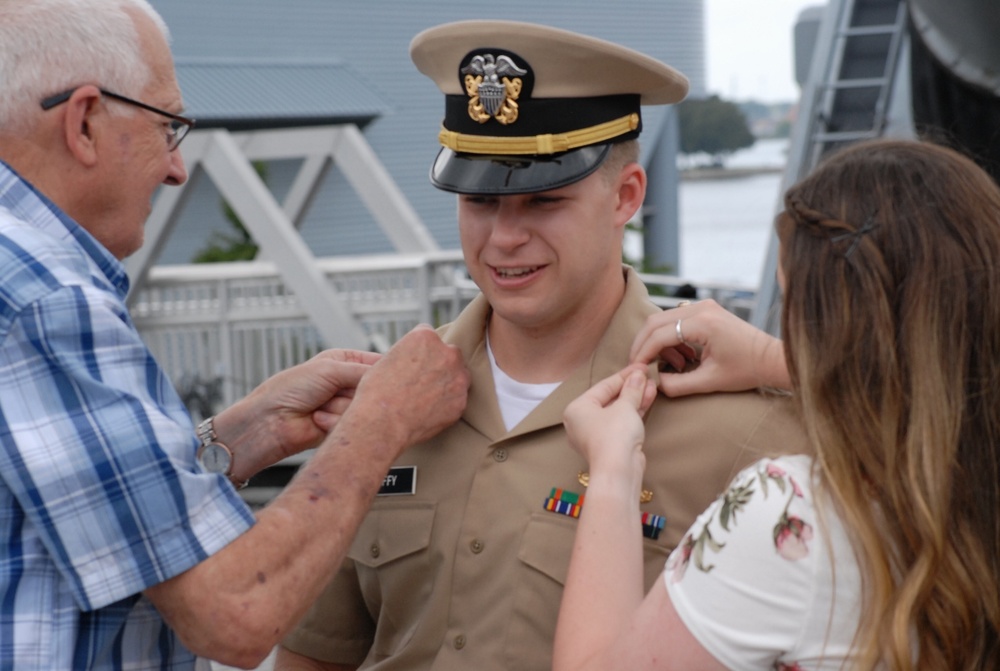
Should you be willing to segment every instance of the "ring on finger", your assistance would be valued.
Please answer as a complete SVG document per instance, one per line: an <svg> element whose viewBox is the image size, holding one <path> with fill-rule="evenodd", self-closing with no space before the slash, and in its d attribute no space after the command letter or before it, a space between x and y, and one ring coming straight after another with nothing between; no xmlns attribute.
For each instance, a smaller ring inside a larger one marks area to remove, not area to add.
<svg viewBox="0 0 1000 671"><path fill-rule="evenodd" d="M680 344L688 345L684 339L681 325L682 319L678 319L675 326L675 331Z"/></svg>

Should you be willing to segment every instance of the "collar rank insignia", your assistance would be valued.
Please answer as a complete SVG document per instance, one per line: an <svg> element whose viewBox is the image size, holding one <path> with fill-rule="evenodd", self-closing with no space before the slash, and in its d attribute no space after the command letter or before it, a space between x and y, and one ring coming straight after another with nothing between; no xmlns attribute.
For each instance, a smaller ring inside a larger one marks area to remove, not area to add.
<svg viewBox="0 0 1000 671"><path fill-rule="evenodd" d="M665 527L665 518L661 516L652 514L644 511L641 518L643 531L643 536L652 540L657 540L660 533Z"/></svg>
<svg viewBox="0 0 1000 671"><path fill-rule="evenodd" d="M468 107L470 118L482 124L493 118L503 125L513 124L517 119L519 112L518 99L522 91L523 83L521 76L527 74L529 70L518 67L510 56L486 53L473 56L468 65L459 70L464 76L465 90L470 99Z"/></svg>
<svg viewBox="0 0 1000 671"><path fill-rule="evenodd" d="M544 504L545 510L569 516L575 518L579 517L585 497L582 495L556 488L552 488L551 493L549 498L545 499Z"/></svg>

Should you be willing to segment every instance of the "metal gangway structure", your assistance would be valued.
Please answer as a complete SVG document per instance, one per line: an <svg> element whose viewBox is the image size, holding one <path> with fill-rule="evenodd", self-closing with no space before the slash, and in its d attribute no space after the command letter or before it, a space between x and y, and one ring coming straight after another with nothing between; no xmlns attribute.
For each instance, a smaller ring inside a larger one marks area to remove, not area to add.
<svg viewBox="0 0 1000 671"><path fill-rule="evenodd" d="M822 13L793 131L776 211L783 209L781 195L793 184L807 175L825 155L852 142L883 137L924 137L952 144L976 157L995 178L1000 178L1000 40L1000 5L994 0L828 0ZM779 330L780 292L777 286L778 241L772 234L750 322L776 335Z"/></svg>

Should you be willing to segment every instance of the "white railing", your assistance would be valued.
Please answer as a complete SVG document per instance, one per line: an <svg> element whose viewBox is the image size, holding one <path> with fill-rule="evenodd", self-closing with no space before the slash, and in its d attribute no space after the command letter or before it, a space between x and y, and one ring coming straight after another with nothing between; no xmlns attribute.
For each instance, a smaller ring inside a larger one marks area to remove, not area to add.
<svg viewBox="0 0 1000 671"><path fill-rule="evenodd" d="M274 264L265 261L154 267L132 304L131 313L143 338L197 416L234 402L272 374L303 361L327 346L309 321L298 300L284 285ZM466 279L460 251L430 254L318 259L318 264L345 305L369 336L374 350L384 350L418 322L441 324L453 318L476 293L476 287Z"/></svg>
<svg viewBox="0 0 1000 671"><path fill-rule="evenodd" d="M273 262L250 262L154 267L132 302L131 313L142 336L183 397L196 421L234 403L272 374L303 361L326 347L295 296L285 287ZM318 259L318 264L337 294L368 336L374 351L385 351L395 340L421 322L437 326L452 321L479 291L467 276L460 251L425 254ZM670 308L686 297L712 298L744 318L749 318L755 294L751 288L719 284L697 284L675 276L641 274L656 304ZM252 505L263 505L277 494L308 454L304 452L260 473L241 495Z"/></svg>
<svg viewBox="0 0 1000 671"><path fill-rule="evenodd" d="M274 264L264 261L154 267L132 304L131 312L141 335L196 415L205 415L236 401L272 374L303 361L327 346L310 323L296 296L285 287ZM321 259L317 263L344 304L371 339L372 350L384 351L397 339L420 322L437 326L452 320L479 291L466 274L460 250L433 253ZM655 302L664 307L675 306L684 290L693 291L698 299L713 298L746 319L754 302L754 289L729 285L695 284L680 277L642 274Z"/></svg>

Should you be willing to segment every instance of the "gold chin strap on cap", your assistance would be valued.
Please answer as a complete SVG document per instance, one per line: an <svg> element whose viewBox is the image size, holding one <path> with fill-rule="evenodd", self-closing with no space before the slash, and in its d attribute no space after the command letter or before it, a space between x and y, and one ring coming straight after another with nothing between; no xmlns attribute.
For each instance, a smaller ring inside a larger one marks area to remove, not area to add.
<svg viewBox="0 0 1000 671"><path fill-rule="evenodd" d="M606 141L637 129L639 125L639 114L632 113L623 117L587 128L558 134L550 134L522 137L507 137L468 135L442 129L439 135L441 145L458 153L497 155L547 155L560 153Z"/></svg>

